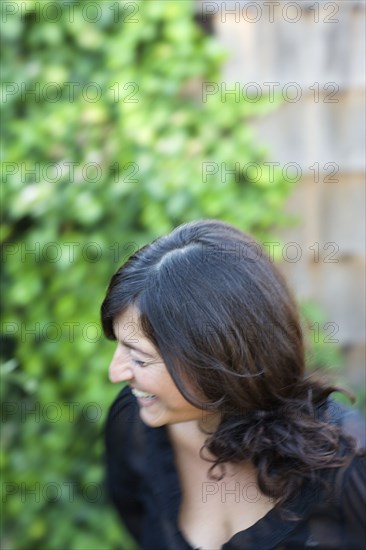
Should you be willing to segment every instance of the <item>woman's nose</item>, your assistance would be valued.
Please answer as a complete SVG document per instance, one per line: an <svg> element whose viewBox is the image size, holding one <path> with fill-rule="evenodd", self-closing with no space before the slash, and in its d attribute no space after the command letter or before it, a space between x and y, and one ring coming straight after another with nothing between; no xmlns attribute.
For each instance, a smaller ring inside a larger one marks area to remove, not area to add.
<svg viewBox="0 0 366 550"><path fill-rule="evenodd" d="M109 368L109 378L111 382L116 383L129 380L133 378L133 373L128 359L126 355L123 351L120 345L118 345L111 362Z"/></svg>

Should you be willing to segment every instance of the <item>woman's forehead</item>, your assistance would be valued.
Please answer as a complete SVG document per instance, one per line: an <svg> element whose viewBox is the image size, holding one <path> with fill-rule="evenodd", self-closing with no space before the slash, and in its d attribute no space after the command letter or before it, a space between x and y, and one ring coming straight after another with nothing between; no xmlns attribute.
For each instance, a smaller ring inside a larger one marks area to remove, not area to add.
<svg viewBox="0 0 366 550"><path fill-rule="evenodd" d="M117 340L128 347L141 347L142 345L146 353L154 353L156 356L157 351L153 344L145 335L142 330L140 312L135 306L129 306L125 311L115 316L113 323L114 333Z"/></svg>
<svg viewBox="0 0 366 550"><path fill-rule="evenodd" d="M126 332L131 333L142 333L142 329L140 319L140 312L135 306L131 305L126 309L122 312L116 315L113 320L113 327L116 337Z"/></svg>

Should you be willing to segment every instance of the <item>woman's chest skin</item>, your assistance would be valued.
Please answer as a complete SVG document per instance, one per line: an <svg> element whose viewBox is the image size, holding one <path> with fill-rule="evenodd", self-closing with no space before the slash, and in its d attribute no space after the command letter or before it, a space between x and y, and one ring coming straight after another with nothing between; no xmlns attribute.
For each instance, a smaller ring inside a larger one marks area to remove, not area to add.
<svg viewBox="0 0 366 550"><path fill-rule="evenodd" d="M195 548L218 549L236 533L250 527L265 515L274 505L273 500L260 492L256 482L255 469L250 465L246 464L242 466L226 465L227 475L220 481L211 480L207 474L211 463L188 451L175 446L175 462L181 486L182 498L178 518L178 527L187 541Z"/></svg>

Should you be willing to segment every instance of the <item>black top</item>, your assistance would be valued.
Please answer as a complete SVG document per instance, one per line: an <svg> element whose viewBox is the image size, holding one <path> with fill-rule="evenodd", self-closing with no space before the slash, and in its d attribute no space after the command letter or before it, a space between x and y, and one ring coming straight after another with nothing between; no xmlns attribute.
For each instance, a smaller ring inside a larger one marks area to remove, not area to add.
<svg viewBox="0 0 366 550"><path fill-rule="evenodd" d="M139 416L139 406L127 385L121 391L110 409L106 427L107 486L112 500L116 507L123 522L144 550L193 550L192 546L185 540L177 525L177 521L181 497L181 488L174 460L174 452L165 426L152 428L144 424ZM343 468L326 469L332 483L332 495L325 499L323 484L307 481L302 489L287 503L286 508L296 513L299 519L293 520L283 518L276 506L252 526L237 533L222 546L222 550L295 550L299 549L336 550L366 550L365 512L366 496L366 461L364 457L356 456ZM335 422L343 425L345 430L356 437L361 447L365 445L365 430L363 421L357 412L345 408L330 400L326 403Z"/></svg>

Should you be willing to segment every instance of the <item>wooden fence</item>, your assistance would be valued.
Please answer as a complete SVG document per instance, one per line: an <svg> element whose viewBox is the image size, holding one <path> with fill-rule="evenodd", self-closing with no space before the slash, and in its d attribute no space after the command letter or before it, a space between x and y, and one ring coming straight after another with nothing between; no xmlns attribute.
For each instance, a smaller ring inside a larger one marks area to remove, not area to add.
<svg viewBox="0 0 366 550"><path fill-rule="evenodd" d="M364 180L365 170L365 1L351 0L330 2L286 1L262 2L197 2L197 11L202 23L216 34L229 53L222 78L223 93L238 93L238 100L245 96L254 100L262 94L280 93L283 99L282 107L253 122L258 141L268 145L271 160L294 177L301 173L301 179L286 206L287 211L298 216L302 223L281 233L284 260L281 266L297 296L302 299L313 299L323 307L328 321L336 332L331 336L340 341L345 358L347 376L353 385L364 384L365 342L365 231L364 216L365 194Z"/></svg>

